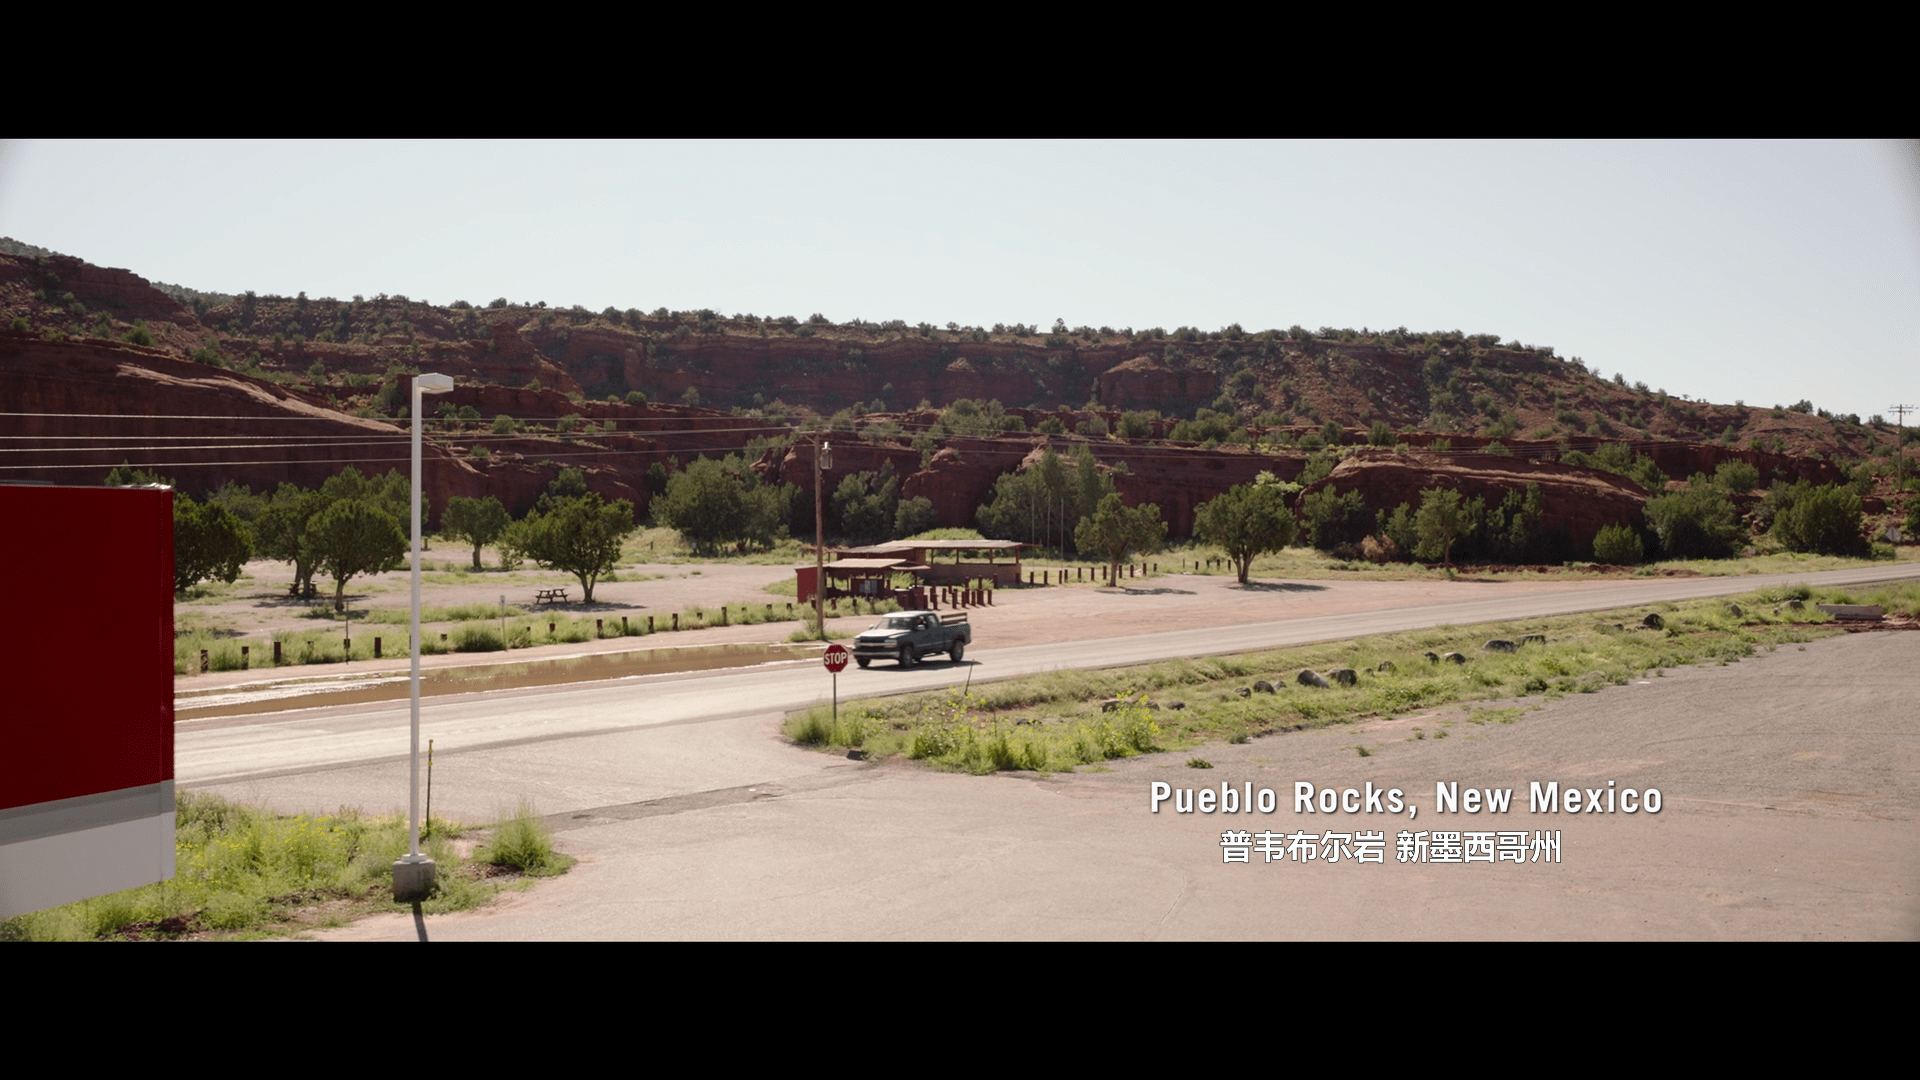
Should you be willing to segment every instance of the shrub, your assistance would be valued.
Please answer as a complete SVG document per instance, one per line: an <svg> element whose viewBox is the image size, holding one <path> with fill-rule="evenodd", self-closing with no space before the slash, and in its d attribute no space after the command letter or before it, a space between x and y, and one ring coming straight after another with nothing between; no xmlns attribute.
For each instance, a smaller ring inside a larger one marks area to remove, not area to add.
<svg viewBox="0 0 1920 1080"><path fill-rule="evenodd" d="M491 841L475 855L479 860L494 865L514 868L525 873L539 875L564 869L564 857L555 854L551 834L530 803L523 799L513 815L495 826Z"/></svg>
<svg viewBox="0 0 1920 1080"><path fill-rule="evenodd" d="M1641 539L1629 526L1617 524L1603 527L1596 536L1594 542L1594 559L1598 562L1617 565L1636 565L1644 560L1644 551Z"/></svg>
<svg viewBox="0 0 1920 1080"><path fill-rule="evenodd" d="M1756 467L1743 461L1728 461L1720 463L1715 473L1714 483L1730 493L1743 494L1758 486L1760 478L1759 471Z"/></svg>
<svg viewBox="0 0 1920 1080"><path fill-rule="evenodd" d="M1827 485L1815 488L1804 480L1791 488L1791 497L1774 516L1772 536L1791 551L1831 554L1858 554L1866 548L1861 535L1862 503L1858 495L1840 485Z"/></svg>
<svg viewBox="0 0 1920 1080"><path fill-rule="evenodd" d="M1649 500L1643 512L1659 538L1664 554L1676 558L1720 558L1730 556L1742 533L1734 508L1723 492L1706 484L1697 483L1687 490L1674 492Z"/></svg>

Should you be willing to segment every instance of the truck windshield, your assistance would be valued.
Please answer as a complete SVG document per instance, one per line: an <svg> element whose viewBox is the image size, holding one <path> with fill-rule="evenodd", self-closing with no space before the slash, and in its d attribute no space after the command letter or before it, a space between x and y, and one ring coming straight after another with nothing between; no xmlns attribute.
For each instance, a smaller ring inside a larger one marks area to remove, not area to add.
<svg viewBox="0 0 1920 1080"><path fill-rule="evenodd" d="M922 616L914 615L890 615L881 619L868 628L872 630L912 630L915 623Z"/></svg>

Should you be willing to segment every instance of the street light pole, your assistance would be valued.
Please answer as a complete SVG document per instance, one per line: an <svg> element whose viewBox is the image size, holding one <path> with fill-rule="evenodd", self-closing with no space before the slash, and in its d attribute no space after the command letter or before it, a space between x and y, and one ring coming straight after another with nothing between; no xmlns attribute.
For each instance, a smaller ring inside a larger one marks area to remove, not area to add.
<svg viewBox="0 0 1920 1080"><path fill-rule="evenodd" d="M410 852L393 865L393 897L401 902L423 900L431 893L435 878L434 860L420 854L419 715L420 663L421 643L420 560L422 481L422 425L423 395L446 393L454 388L451 376L430 372L413 378L411 398L411 506L410 769Z"/></svg>

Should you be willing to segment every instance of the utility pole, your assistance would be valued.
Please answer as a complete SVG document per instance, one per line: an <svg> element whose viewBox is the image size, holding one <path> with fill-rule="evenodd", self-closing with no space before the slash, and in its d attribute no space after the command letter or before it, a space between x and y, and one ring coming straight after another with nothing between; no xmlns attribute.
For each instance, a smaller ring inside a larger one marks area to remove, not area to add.
<svg viewBox="0 0 1920 1080"><path fill-rule="evenodd" d="M1907 413L1920 411L1920 407L1907 404L1896 404L1889 407L1889 411L1895 413L1897 423L1895 452L1896 464L1896 491L1904 488L1904 417Z"/></svg>
<svg viewBox="0 0 1920 1080"><path fill-rule="evenodd" d="M824 621L824 562L823 469L830 469L830 445L823 440L823 433L814 433L812 437L814 441L814 480L816 511L816 572L814 602L817 631L822 641L826 640Z"/></svg>

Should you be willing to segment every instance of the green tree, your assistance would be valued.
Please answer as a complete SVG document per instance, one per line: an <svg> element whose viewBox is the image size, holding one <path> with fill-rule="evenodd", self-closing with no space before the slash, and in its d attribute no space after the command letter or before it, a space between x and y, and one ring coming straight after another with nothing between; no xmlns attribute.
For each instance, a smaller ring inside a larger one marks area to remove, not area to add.
<svg viewBox="0 0 1920 1080"><path fill-rule="evenodd" d="M441 528L445 534L473 544L473 569L481 570L481 547L500 537L512 523L511 516L497 497L473 498L454 496L449 499L441 519Z"/></svg>
<svg viewBox="0 0 1920 1080"><path fill-rule="evenodd" d="M411 486L409 480L393 469L383 476L367 476L350 465L321 484L319 491L327 505L345 501L360 501L385 513L402 529L403 538L410 538L412 508L410 500Z"/></svg>
<svg viewBox="0 0 1920 1080"><path fill-rule="evenodd" d="M1343 545L1356 543L1365 537L1376 520L1376 515L1369 514L1362 492L1356 489L1341 493L1330 484L1299 499L1303 532L1308 543L1319 551L1331 551Z"/></svg>
<svg viewBox="0 0 1920 1080"><path fill-rule="evenodd" d="M1760 475L1756 467L1744 461L1731 460L1720 463L1715 473L1714 483L1730 494L1744 495L1759 485Z"/></svg>
<svg viewBox="0 0 1920 1080"><path fill-rule="evenodd" d="M182 592L200 581L213 580L230 583L236 580L252 552L251 535L243 522L224 506L215 503L197 504L189 497L176 493L174 500L174 572L176 592Z"/></svg>
<svg viewBox="0 0 1920 1080"><path fill-rule="evenodd" d="M1235 486L1200 507L1196 516L1195 534L1198 539L1220 546L1236 564L1239 583L1248 584L1251 561L1260 554L1281 550L1294 540L1298 524L1287 502L1288 496L1298 490L1297 486L1279 481L1272 473L1263 471L1254 483Z"/></svg>
<svg viewBox="0 0 1920 1080"><path fill-rule="evenodd" d="M576 467L563 467L555 477L546 484L541 494L537 497L533 510L544 515L562 503L585 496L589 491L583 470Z"/></svg>
<svg viewBox="0 0 1920 1080"><path fill-rule="evenodd" d="M1644 516L1658 537L1664 554L1674 558L1720 558L1732 556L1735 545L1743 535L1735 509L1722 491L1704 482L1702 477L1686 490L1676 491L1649 500L1643 509Z"/></svg>
<svg viewBox="0 0 1920 1080"><path fill-rule="evenodd" d="M1048 447L1037 463L1021 472L1003 474L996 482L991 501L977 510L977 521L984 536L999 539L1022 539L1036 544L1058 536L1064 548L1071 548L1075 524L1093 512L1103 498L1115 490L1111 474L1100 469L1088 446L1080 445L1071 464Z"/></svg>
<svg viewBox="0 0 1920 1080"><path fill-rule="evenodd" d="M1423 490L1421 504L1415 516L1415 526L1417 538L1415 553L1417 558L1429 561L1438 556L1449 567L1452 547L1459 537L1470 533L1478 527L1484 510L1484 502L1478 497L1465 501L1457 490L1445 489Z"/></svg>
<svg viewBox="0 0 1920 1080"><path fill-rule="evenodd" d="M1803 480L1789 488L1790 496L1774 515L1771 533L1789 551L1831 554L1860 554L1865 548L1861 529L1863 509L1860 497L1843 485L1825 485L1816 487Z"/></svg>
<svg viewBox="0 0 1920 1080"><path fill-rule="evenodd" d="M327 505L326 499L317 491L301 488L293 483L282 483L257 518L254 527L256 550L263 557L291 563L295 571L294 590L297 596L310 588L317 565L315 550L304 542L308 523Z"/></svg>
<svg viewBox="0 0 1920 1080"><path fill-rule="evenodd" d="M1129 510L1117 492L1104 497L1093 514L1081 520L1073 532L1078 550L1101 553L1108 559L1108 582L1116 585L1119 579L1118 566L1134 553L1146 554L1157 551L1165 538L1167 526L1160 518L1159 506L1147 503Z"/></svg>
<svg viewBox="0 0 1920 1080"><path fill-rule="evenodd" d="M796 490L790 485L773 487L762 483L739 454L720 461L701 457L669 476L664 493L650 503L656 523L675 529L694 546L711 550L723 544L742 543L769 546L787 531L788 512Z"/></svg>
<svg viewBox="0 0 1920 1080"><path fill-rule="evenodd" d="M829 527L838 534L848 538L872 542L891 538L899 506L898 484L889 461L877 472L866 472L844 476L829 500Z"/></svg>
<svg viewBox="0 0 1920 1080"><path fill-rule="evenodd" d="M1603 526L1594 539L1594 559L1598 562L1616 565L1636 565L1644 560L1644 548L1639 535L1629 526L1622 524Z"/></svg>
<svg viewBox="0 0 1920 1080"><path fill-rule="evenodd" d="M937 523L931 500L927 497L922 496L909 499L900 499L897 507L893 535L897 538L906 538L933 529Z"/></svg>
<svg viewBox="0 0 1920 1080"><path fill-rule="evenodd" d="M581 584L584 602L592 603L594 584L614 569L624 540L636 529L631 502L621 500L608 504L595 493L562 502L545 515L535 511L512 529L512 545L544 568L573 574Z"/></svg>
<svg viewBox="0 0 1920 1080"><path fill-rule="evenodd" d="M301 541L302 547L309 549L318 569L326 572L335 582L334 605L336 611L344 610L344 587L351 577L397 569L409 553L408 538L394 517L375 503L350 498L334 502L318 513L308 522Z"/></svg>

